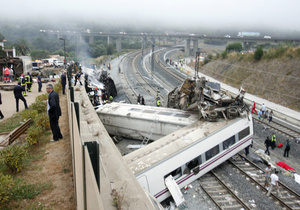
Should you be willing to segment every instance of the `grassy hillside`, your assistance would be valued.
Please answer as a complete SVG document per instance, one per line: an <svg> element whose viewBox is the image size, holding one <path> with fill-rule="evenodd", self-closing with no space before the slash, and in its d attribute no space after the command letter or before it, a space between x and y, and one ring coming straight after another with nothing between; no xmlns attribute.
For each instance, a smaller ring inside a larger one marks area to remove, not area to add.
<svg viewBox="0 0 300 210"><path fill-rule="evenodd" d="M209 61L200 68L200 72L210 76L234 87L238 88L242 85L246 90L247 92L277 103L295 110L300 111L300 48L294 48L285 46L274 49L265 50L262 59L258 61L253 58L254 53L249 53L245 54L239 53L233 53L227 54L226 58L222 58L221 54L217 54Z"/></svg>

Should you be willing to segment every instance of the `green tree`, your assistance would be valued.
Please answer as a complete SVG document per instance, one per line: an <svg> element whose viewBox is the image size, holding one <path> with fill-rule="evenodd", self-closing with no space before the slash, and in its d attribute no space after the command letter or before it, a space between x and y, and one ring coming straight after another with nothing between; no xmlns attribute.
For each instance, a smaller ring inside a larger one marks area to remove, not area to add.
<svg viewBox="0 0 300 210"><path fill-rule="evenodd" d="M2 42L5 38L0 32L0 42Z"/></svg>
<svg viewBox="0 0 300 210"><path fill-rule="evenodd" d="M257 47L254 53L254 59L258 61L262 58L263 54L263 50L262 47Z"/></svg>
<svg viewBox="0 0 300 210"><path fill-rule="evenodd" d="M15 43L15 47L17 51L17 52L24 56L28 54L29 52L30 54L30 44L27 39L23 38L19 38L21 39L18 39L16 45Z"/></svg>
<svg viewBox="0 0 300 210"><path fill-rule="evenodd" d="M242 44L240 43L230 43L232 44L228 44L226 47L226 52L233 52L231 51L241 52L243 48L242 49Z"/></svg>
<svg viewBox="0 0 300 210"><path fill-rule="evenodd" d="M104 44L99 44L101 45L94 46L92 49L92 57L96 58L97 57L101 57L99 56L106 55L107 53L107 49Z"/></svg>
<svg viewBox="0 0 300 210"><path fill-rule="evenodd" d="M48 58L50 53L48 52L50 51L44 50L32 50L31 52L31 56L33 60L39 60L43 59Z"/></svg>

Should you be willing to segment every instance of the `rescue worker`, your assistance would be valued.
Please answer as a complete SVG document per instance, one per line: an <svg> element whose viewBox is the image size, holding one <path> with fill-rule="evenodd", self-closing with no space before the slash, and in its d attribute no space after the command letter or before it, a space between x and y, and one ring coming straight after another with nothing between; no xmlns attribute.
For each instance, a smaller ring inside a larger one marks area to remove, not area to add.
<svg viewBox="0 0 300 210"><path fill-rule="evenodd" d="M160 107L161 105L160 98L158 96L157 101L157 107Z"/></svg>
<svg viewBox="0 0 300 210"><path fill-rule="evenodd" d="M32 82L32 80L33 82L32 77L29 72L28 73L25 77L27 91L30 92L31 92Z"/></svg>
<svg viewBox="0 0 300 210"><path fill-rule="evenodd" d="M271 146L273 150L276 146L276 136L273 132L271 140Z"/></svg>
<svg viewBox="0 0 300 210"><path fill-rule="evenodd" d="M26 83L24 74L21 74L21 76L19 78L20 85L23 89L23 96L27 96L26 91Z"/></svg>
<svg viewBox="0 0 300 210"><path fill-rule="evenodd" d="M81 73L79 71L75 76L75 82L74 86L76 86L77 82L78 80L81 86L82 84L80 78L81 77Z"/></svg>
<svg viewBox="0 0 300 210"><path fill-rule="evenodd" d="M7 66L4 71L4 83L8 83L9 81L9 69Z"/></svg>

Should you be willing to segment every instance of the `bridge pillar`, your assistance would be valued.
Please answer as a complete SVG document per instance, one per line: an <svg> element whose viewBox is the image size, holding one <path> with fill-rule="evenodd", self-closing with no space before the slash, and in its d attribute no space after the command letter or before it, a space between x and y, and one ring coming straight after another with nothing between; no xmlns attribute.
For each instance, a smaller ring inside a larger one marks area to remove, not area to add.
<svg viewBox="0 0 300 210"><path fill-rule="evenodd" d="M107 43L108 45L112 44L112 38L109 36L107 36Z"/></svg>
<svg viewBox="0 0 300 210"><path fill-rule="evenodd" d="M195 58L196 54L197 50L198 52L198 39L194 39L193 42L193 52L192 54Z"/></svg>
<svg viewBox="0 0 300 210"><path fill-rule="evenodd" d="M116 46L117 52L121 52L122 50L121 41L121 37L118 37L116 41Z"/></svg>
<svg viewBox="0 0 300 210"><path fill-rule="evenodd" d="M83 42L83 36L81 35L79 35L79 41L80 43Z"/></svg>
<svg viewBox="0 0 300 210"><path fill-rule="evenodd" d="M143 37L142 44L142 49L148 48L147 47L147 37Z"/></svg>
<svg viewBox="0 0 300 210"><path fill-rule="evenodd" d="M190 39L186 39L185 48L185 52L189 57L190 53Z"/></svg>
<svg viewBox="0 0 300 210"><path fill-rule="evenodd" d="M93 44L94 42L94 36L89 36L89 44Z"/></svg>

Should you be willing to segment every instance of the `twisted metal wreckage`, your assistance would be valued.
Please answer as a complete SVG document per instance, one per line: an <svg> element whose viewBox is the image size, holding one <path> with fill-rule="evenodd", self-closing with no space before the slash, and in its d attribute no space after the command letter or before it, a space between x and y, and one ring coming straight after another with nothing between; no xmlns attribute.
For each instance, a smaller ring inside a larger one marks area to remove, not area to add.
<svg viewBox="0 0 300 210"><path fill-rule="evenodd" d="M236 97L231 96L225 91L221 90L219 83L210 82L204 77L196 77L196 79L186 79L181 86L177 87L172 91L168 95L168 100L167 107L190 111L195 111L199 110L199 119L202 119L210 121L215 121L219 118L231 119L238 116L242 116L246 117L249 113L249 107L243 100L246 92L241 86L239 93Z"/></svg>

